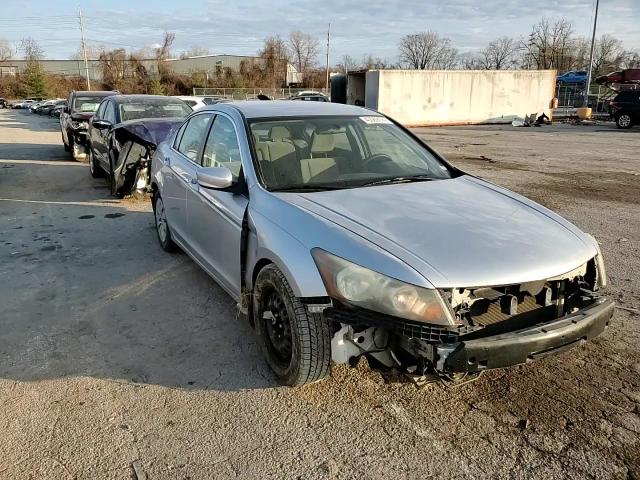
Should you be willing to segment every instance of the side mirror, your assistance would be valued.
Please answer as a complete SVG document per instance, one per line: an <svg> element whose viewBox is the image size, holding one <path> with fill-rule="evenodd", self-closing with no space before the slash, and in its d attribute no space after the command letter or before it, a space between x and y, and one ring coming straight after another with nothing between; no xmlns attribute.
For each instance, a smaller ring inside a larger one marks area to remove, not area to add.
<svg viewBox="0 0 640 480"><path fill-rule="evenodd" d="M206 188L221 189L229 188L233 182L233 177L231 171L226 167L207 167L200 169L197 173L197 180L199 185Z"/></svg>
<svg viewBox="0 0 640 480"><path fill-rule="evenodd" d="M97 119L93 119L91 122L92 126L100 130L107 129L111 127L112 126L111 122L104 120Z"/></svg>

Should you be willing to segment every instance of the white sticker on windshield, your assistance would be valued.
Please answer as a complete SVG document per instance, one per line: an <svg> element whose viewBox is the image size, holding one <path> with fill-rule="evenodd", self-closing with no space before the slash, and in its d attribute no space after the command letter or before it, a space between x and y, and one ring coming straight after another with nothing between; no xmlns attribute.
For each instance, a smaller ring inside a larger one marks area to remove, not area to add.
<svg viewBox="0 0 640 480"><path fill-rule="evenodd" d="M363 116L359 118L365 123L371 125L376 124L393 124L390 120L385 117L381 116Z"/></svg>

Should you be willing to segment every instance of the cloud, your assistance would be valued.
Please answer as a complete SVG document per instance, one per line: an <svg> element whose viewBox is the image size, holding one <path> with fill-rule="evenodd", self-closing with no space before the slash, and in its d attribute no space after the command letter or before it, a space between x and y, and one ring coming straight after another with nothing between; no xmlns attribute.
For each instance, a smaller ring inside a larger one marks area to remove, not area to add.
<svg viewBox="0 0 640 480"><path fill-rule="evenodd" d="M399 41L403 35L430 29L450 38L455 47L464 52L480 49L497 36L526 37L533 25L544 15L553 18L564 16L572 22L577 35L589 35L593 0L372 0L363 1L325 0L321 2L294 0L183 0L176 2L153 0L113 0L106 9L91 3L84 6L90 43L103 43L110 47L138 48L158 43L164 31L176 32L175 51L185 50L192 46L203 46L216 53L253 54L261 47L263 37L276 34L286 37L291 30L301 30L315 35L323 46L328 23L332 22L332 56L335 60L346 54L359 58L367 54L395 60ZM628 48L640 48L640 11L637 0L610 0L601 3L599 34L610 33L621 39ZM77 49L77 31L68 31L69 46L60 43L46 47L48 55L67 56Z"/></svg>

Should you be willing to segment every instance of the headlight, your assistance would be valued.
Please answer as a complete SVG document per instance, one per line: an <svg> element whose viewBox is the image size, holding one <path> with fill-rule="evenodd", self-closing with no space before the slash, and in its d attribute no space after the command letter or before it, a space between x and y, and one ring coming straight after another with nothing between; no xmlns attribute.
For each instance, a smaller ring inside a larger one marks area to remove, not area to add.
<svg viewBox="0 0 640 480"><path fill-rule="evenodd" d="M87 129L88 127L88 123L83 121L81 122L72 121L71 123L73 128L77 130L80 129Z"/></svg>
<svg viewBox="0 0 640 480"><path fill-rule="evenodd" d="M602 253L598 241L591 234L587 234L593 241L597 250L597 253L594 259L596 264L597 272L597 285L600 287L606 287L608 282L607 275Z"/></svg>
<svg viewBox="0 0 640 480"><path fill-rule="evenodd" d="M330 297L348 304L376 311L381 313L416 321L433 324L454 326L454 320L450 310L446 306L436 290L423 288L400 281L352 263L316 247L311 252Z"/></svg>

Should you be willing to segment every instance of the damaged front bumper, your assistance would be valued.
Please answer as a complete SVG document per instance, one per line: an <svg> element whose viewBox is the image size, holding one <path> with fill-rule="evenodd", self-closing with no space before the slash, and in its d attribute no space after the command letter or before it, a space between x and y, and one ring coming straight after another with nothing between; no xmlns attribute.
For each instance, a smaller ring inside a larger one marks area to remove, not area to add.
<svg viewBox="0 0 640 480"><path fill-rule="evenodd" d="M496 335L465 340L461 338L459 342L434 345L432 359L437 371L450 373L459 372L476 372L489 369L506 367L529 362L570 348L581 342L590 340L601 334L609 324L614 312L614 302L606 298L600 298L592 305L562 318L549 322L514 331Z"/></svg>
<svg viewBox="0 0 640 480"><path fill-rule="evenodd" d="M324 314L331 321L343 326L348 325L349 329L340 329L335 347L344 344L349 347L346 352L338 352L334 359L366 353L371 353L362 342L363 338L376 337L380 329L388 333L389 342L373 342L378 353L382 350L390 351L395 364L401 368L414 365L411 370L420 374L434 373L442 375L479 372L490 369L507 367L528 362L569 349L581 342L593 339L604 331L614 313L614 302L606 297L595 296L590 304L581 309L558 318L542 320L535 315L525 317L525 324L519 322L510 326L508 321L497 326L498 334L495 328L480 328L468 326L446 327L415 322L376 313L368 310L335 305L324 310ZM392 364L383 361L388 367ZM409 355L408 359L403 352Z"/></svg>

